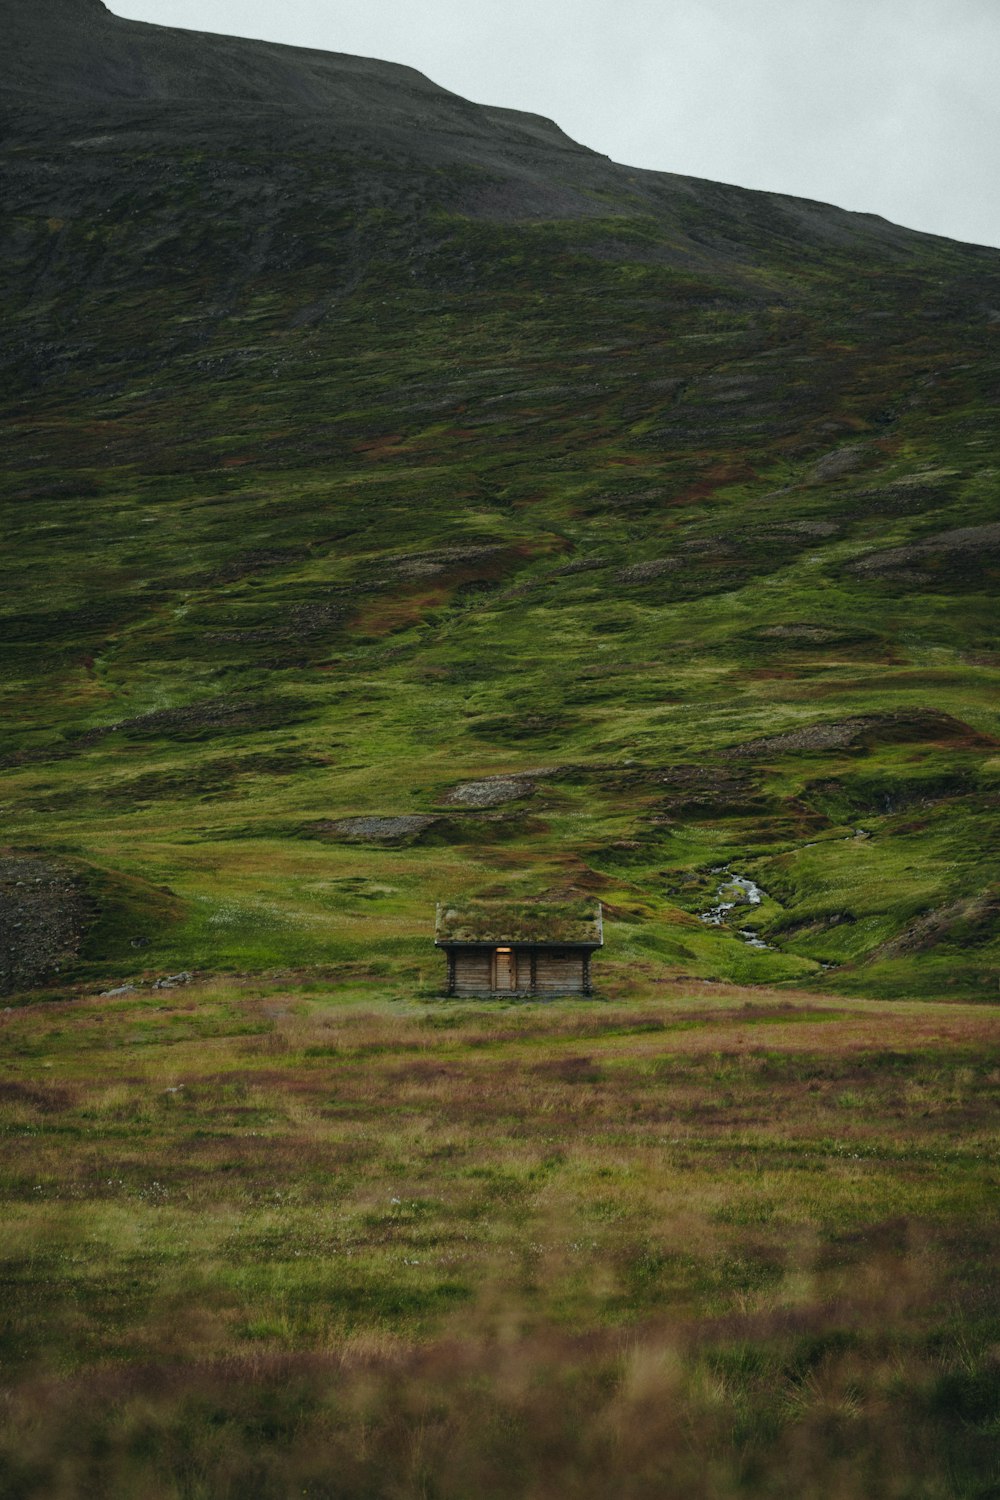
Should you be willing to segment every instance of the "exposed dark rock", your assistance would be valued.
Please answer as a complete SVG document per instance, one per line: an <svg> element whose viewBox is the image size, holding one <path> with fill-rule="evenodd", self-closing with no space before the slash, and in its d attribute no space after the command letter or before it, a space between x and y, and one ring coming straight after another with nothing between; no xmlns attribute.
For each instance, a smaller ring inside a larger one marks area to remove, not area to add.
<svg viewBox="0 0 1000 1500"><path fill-rule="evenodd" d="M927 484L897 481L886 485L862 489L854 489L838 498L838 506L845 516L905 516L935 509L948 503L948 496L940 487Z"/></svg>
<svg viewBox="0 0 1000 1500"><path fill-rule="evenodd" d="M831 644L848 638L843 630L832 627L804 623L800 624L783 624L763 628L756 632L757 639L773 639L806 646L816 644Z"/></svg>
<svg viewBox="0 0 1000 1500"><path fill-rule="evenodd" d="M697 815L714 813L724 815L740 810L760 811L764 805L757 794L758 780L754 773L741 767L698 766L682 764L671 766L625 768L600 774L599 781L603 788L616 791L646 788L664 793L656 804L661 813Z"/></svg>
<svg viewBox="0 0 1000 1500"><path fill-rule="evenodd" d="M884 580L928 589L941 588L951 591L989 587L1000 577L1000 522L942 532L901 546L867 554L849 564L849 571L866 580Z"/></svg>
<svg viewBox="0 0 1000 1500"><path fill-rule="evenodd" d="M218 735L274 729L299 721L304 715L308 706L305 700L290 697L255 700L220 698L200 701L179 707L158 710L88 732L78 742L120 732L131 738L199 739Z"/></svg>
<svg viewBox="0 0 1000 1500"><path fill-rule="evenodd" d="M858 444L839 447L821 458L812 466L807 483L812 484L822 484L839 478L861 467L873 450L867 445Z"/></svg>
<svg viewBox="0 0 1000 1500"><path fill-rule="evenodd" d="M674 572L684 565L679 557L670 557L639 562L622 569L616 576L616 582L627 585L642 584L653 581L666 574Z"/></svg>
<svg viewBox="0 0 1000 1500"><path fill-rule="evenodd" d="M306 825L304 832L311 836L349 843L400 844L411 842L434 826L439 820L432 815L398 815L394 816L369 816L353 817L334 820L319 820Z"/></svg>
<svg viewBox="0 0 1000 1500"><path fill-rule="evenodd" d="M968 726L946 714L928 710L922 711L864 715L809 725L772 736L755 739L720 752L726 758L767 756L794 753L817 753L861 747L868 743L902 743L960 739L985 744L986 740Z"/></svg>
<svg viewBox="0 0 1000 1500"><path fill-rule="evenodd" d="M589 572L600 571L610 566L610 560L602 557L591 557L589 558L578 558L553 570L549 577L554 578L575 575Z"/></svg>
<svg viewBox="0 0 1000 1500"><path fill-rule="evenodd" d="M382 559L383 564L390 566L398 578L412 580L438 576L456 568L465 568L493 562L510 555L510 548L504 545L490 546L444 547L431 552L409 554Z"/></svg>
<svg viewBox="0 0 1000 1500"><path fill-rule="evenodd" d="M53 860L9 853L0 856L0 993L13 993L52 978L73 963L78 954L88 920L88 904L73 872Z"/></svg>
<svg viewBox="0 0 1000 1500"><path fill-rule="evenodd" d="M460 784L452 788L439 799L441 804L470 808L486 809L503 805L531 795L535 789L535 784L530 778L522 776L512 777L495 776L481 780Z"/></svg>

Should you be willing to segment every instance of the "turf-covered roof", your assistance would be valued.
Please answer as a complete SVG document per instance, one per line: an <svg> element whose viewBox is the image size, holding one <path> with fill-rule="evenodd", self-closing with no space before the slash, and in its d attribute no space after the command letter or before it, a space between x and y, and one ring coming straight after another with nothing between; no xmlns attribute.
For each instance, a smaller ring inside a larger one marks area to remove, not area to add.
<svg viewBox="0 0 1000 1500"><path fill-rule="evenodd" d="M488 902L439 903L437 914L435 941L439 943L498 944L515 943L600 946L603 942L601 904L584 901L570 903L526 902Z"/></svg>

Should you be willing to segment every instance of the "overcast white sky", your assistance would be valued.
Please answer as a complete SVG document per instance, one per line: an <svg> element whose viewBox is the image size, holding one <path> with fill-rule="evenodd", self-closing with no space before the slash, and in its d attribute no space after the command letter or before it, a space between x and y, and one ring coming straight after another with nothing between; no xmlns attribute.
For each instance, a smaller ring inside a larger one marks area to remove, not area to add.
<svg viewBox="0 0 1000 1500"><path fill-rule="evenodd" d="M547 114L576 139L622 162L794 194L882 215L906 226L1000 247L1000 0L279 0L107 0L115 14L166 25L255 37L407 63L467 99Z"/></svg>

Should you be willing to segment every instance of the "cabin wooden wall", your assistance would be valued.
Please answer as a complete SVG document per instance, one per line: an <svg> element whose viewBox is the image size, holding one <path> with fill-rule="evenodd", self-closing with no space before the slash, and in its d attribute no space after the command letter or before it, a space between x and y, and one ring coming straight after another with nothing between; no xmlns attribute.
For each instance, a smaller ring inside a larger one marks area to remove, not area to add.
<svg viewBox="0 0 1000 1500"><path fill-rule="evenodd" d="M449 987L452 994L470 996L504 992L511 993L547 995L589 993L589 967L587 955L577 950L545 950L515 949L511 956L514 984L508 992L494 989L494 949L456 946L449 954Z"/></svg>
<svg viewBox="0 0 1000 1500"><path fill-rule="evenodd" d="M472 995L490 992L492 983L492 953L490 949L457 948L453 950L452 963L452 992L459 995Z"/></svg>
<svg viewBox="0 0 1000 1500"><path fill-rule="evenodd" d="M535 972L535 992L539 994L560 994L585 992L586 957L579 952L554 950L543 950L536 953Z"/></svg>

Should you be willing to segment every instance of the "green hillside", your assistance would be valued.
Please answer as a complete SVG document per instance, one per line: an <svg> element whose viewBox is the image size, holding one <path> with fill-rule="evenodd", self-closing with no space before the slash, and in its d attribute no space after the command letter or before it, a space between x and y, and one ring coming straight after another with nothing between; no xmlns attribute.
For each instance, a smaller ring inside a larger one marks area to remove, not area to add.
<svg viewBox="0 0 1000 1500"><path fill-rule="evenodd" d="M187 970L384 972L434 988L441 976L429 943L438 896L601 898L608 921L601 984L612 993L637 973L798 984L881 997L993 998L998 953L996 623L1000 256L814 204L616 166L533 117L469 105L403 68L120 23L93 0L17 3L4 100L3 332L4 550L3 796L10 990L71 978L110 983ZM700 919L731 873L754 880L766 896L714 927ZM78 918L53 923L51 890L72 890Z"/></svg>
<svg viewBox="0 0 1000 1500"><path fill-rule="evenodd" d="M98 0L6 0L0 70L0 418L3 439L0 924L0 1496L29 1500L996 1500L1000 1388L997 1253L998 672L1000 251L963 246L824 205L615 165L542 118L466 102L405 67L117 20ZM434 939L440 937L585 941L604 928L591 997L449 999Z"/></svg>

